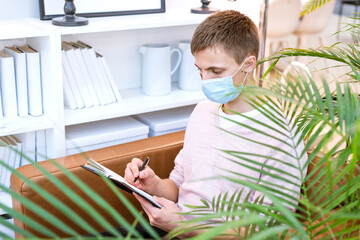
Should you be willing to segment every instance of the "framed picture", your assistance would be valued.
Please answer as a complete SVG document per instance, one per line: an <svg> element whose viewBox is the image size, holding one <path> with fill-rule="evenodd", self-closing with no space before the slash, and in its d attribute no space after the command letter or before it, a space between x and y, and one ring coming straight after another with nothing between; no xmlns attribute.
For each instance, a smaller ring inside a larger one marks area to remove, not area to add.
<svg viewBox="0 0 360 240"><path fill-rule="evenodd" d="M158 13L165 12L165 0L73 0L76 7L76 16L91 17L112 16L121 15L139 14L152 13ZM39 0L40 12L40 20L47 20L64 15L64 6L66 1L56 0Z"/></svg>

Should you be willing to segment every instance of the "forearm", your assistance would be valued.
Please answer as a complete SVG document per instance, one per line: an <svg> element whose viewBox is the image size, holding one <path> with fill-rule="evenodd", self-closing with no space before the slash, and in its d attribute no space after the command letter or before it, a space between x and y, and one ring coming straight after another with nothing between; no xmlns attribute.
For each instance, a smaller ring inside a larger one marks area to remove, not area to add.
<svg viewBox="0 0 360 240"><path fill-rule="evenodd" d="M149 189L149 194L165 198L172 201L176 203L178 199L178 192L179 190L175 183L171 180L167 178L168 179L162 179L158 178L156 185L155 183L152 189Z"/></svg>

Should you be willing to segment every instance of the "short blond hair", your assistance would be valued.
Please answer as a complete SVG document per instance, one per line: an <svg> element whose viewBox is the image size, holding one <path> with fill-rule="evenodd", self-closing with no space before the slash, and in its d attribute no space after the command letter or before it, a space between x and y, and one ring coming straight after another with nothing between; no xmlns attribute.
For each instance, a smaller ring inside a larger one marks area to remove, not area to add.
<svg viewBox="0 0 360 240"><path fill-rule="evenodd" d="M227 10L221 11L212 14L203 21L196 29L191 42L191 50L192 54L210 47L221 46L227 54L235 59L238 64L241 64L245 57L252 55L258 58L259 46L259 36L257 27L249 17L237 11L231 10Z"/></svg>

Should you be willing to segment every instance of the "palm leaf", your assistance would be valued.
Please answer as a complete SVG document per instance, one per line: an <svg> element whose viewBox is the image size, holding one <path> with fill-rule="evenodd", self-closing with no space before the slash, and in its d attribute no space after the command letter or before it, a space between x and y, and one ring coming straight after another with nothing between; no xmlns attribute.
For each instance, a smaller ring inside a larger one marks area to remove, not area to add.
<svg viewBox="0 0 360 240"><path fill-rule="evenodd" d="M311 0L309 1L308 1L304 4L303 9L301 15L305 15L306 14L314 11L318 8L319 8L323 5L332 0Z"/></svg>
<svg viewBox="0 0 360 240"><path fill-rule="evenodd" d="M360 177L352 175L358 167L359 161L353 158L351 164L344 167L347 158L352 154L360 155L357 151L359 144L359 129L354 127L360 122L359 114L353 112L360 112L359 100L346 83L337 85L337 92L331 92L327 82L323 80L323 89L321 93L311 78L309 83L304 77L294 78L292 75L292 83L288 77L285 88L281 83L267 83L268 89L244 89L244 93L248 98L248 102L259 109L276 127L265 124L245 115L239 114L252 123L237 123L237 124L267 138L270 134L274 141L292 148L295 154L290 154L275 146L260 140L251 140L224 129L227 133L253 142L262 146L281 153L286 159L258 154L250 154L228 149L218 150L229 156L228 160L233 161L250 171L256 171L261 175L268 175L280 182L290 184L296 184L296 180L305 184L301 185L300 205L293 205L288 201L295 198L288 192L280 192L282 184L263 181L252 183L256 179L245 175L229 171L232 176L222 176L228 180L261 192L265 196L277 201L270 212L266 210L270 206L263 206L254 202L244 202L240 197L235 203L233 196L225 203L229 205L234 204L248 208L254 214L262 213L269 219L285 226L278 234L284 238L300 236L288 229L296 229L300 234L301 238L313 238L318 237L322 234L331 237L341 237L352 234L360 228L356 218L344 219L340 217L358 208L358 195L360 187ZM300 172L297 176L252 160L255 155L290 166ZM219 201L226 201L221 194L213 198L212 206L216 208L217 217L230 214ZM264 227L257 232L252 229L246 228L246 238L253 237L270 228ZM317 164L312 167L312 172L305 176L301 172L313 161L316 156L319 160ZM304 166L297 164L309 148L313 150ZM295 151L304 136L308 136L304 151L299 152ZM328 146L329 142L335 135L340 136L330 149ZM296 214L285 211L286 206L292 206L297 210ZM263 108L264 100L270 100L272 108ZM338 104L334 104L334 94L345 106ZM348 143L346 149L340 149L344 142ZM320 136L323 140L312 146ZM327 153L320 158L318 154L323 151ZM353 59L347 59L346 63L352 63ZM267 130L265 135L259 126ZM291 125L288 119L297 124ZM342 231L333 232L340 227ZM225 220L223 225L230 226ZM300 231L305 226L306 232ZM341 206L341 210L333 211ZM298 129L304 130L302 134ZM290 158L291 162L285 163ZM204 210L204 205L200 209ZM295 181L291 182L292 177Z"/></svg>
<svg viewBox="0 0 360 240"><path fill-rule="evenodd" d="M111 224L105 219L92 207L74 191L70 189L38 164L33 161L23 154L22 157L35 166L41 172L56 186L64 192L69 199L80 208L85 210L101 225L108 231L116 236L121 237ZM88 224L88 219L83 219L77 215L78 214L69 208L50 194L40 186L32 182L15 170L0 160L0 165L8 169L32 188L41 196L56 209L60 210L70 217L83 229L95 236L99 236L99 232L97 231ZM100 207L117 221L118 225L124 226L129 232L129 236L141 237L135 230L133 226L129 225L118 212L88 186L86 185L72 173L57 163L52 161L55 166L65 173L70 180L96 202ZM0 185L0 189L7 192L24 206L37 213L38 216L59 229L76 238L83 237L73 230L73 226L69 225L50 213L46 211L40 206L33 203L28 199ZM1 205L0 208L4 209L11 215L43 235L53 238L59 237L50 231L35 220L29 218L17 212L11 208ZM141 215L117 189L111 181L104 179L110 188L125 205L148 231L153 237L158 238L157 233L150 227L148 223ZM0 224L4 225L20 233L27 237L33 237L32 234L19 228L14 225L9 226L9 224L2 221ZM16 149L12 148L12 150L20 154Z"/></svg>

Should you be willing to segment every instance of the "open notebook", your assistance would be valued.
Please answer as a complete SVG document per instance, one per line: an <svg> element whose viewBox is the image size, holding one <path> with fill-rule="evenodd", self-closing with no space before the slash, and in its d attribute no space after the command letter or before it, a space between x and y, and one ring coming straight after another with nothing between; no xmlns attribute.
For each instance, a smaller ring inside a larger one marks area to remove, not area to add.
<svg viewBox="0 0 360 240"><path fill-rule="evenodd" d="M130 193L134 192L150 202L153 206L160 208L162 208L162 206L154 200L152 196L145 192L139 189L125 181L125 179L116 173L107 168L94 160L90 158L86 161L88 162L84 165L80 165L80 166L89 171L99 176L103 176L109 178L115 185L124 190Z"/></svg>

